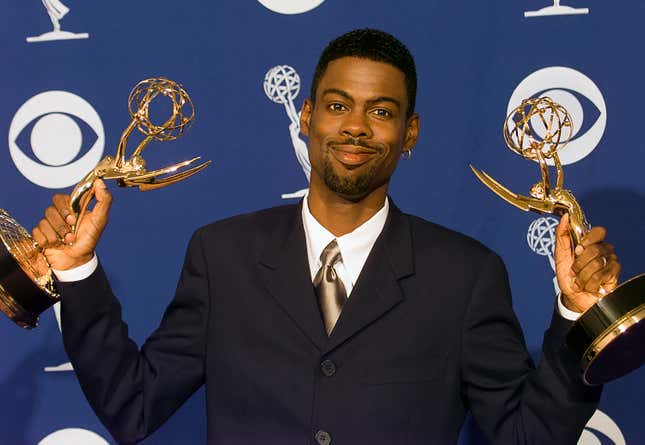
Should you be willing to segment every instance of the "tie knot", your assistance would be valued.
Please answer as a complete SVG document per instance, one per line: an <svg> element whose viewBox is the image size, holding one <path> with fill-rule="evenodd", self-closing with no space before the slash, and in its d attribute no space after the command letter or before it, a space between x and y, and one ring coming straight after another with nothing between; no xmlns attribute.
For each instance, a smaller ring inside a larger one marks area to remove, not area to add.
<svg viewBox="0 0 645 445"><path fill-rule="evenodd" d="M320 256L320 259L322 266L333 266L336 262L341 261L341 255L339 247L335 238L325 247Z"/></svg>

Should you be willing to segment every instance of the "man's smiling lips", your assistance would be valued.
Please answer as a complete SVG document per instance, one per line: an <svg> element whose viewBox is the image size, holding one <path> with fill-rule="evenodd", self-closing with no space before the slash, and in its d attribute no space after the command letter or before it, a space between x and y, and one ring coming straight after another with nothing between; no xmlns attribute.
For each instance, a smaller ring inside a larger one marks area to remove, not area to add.
<svg viewBox="0 0 645 445"><path fill-rule="evenodd" d="M329 148L333 156L341 163L345 165L355 167L364 164L372 157L377 154L376 150L355 145L347 144L330 144Z"/></svg>

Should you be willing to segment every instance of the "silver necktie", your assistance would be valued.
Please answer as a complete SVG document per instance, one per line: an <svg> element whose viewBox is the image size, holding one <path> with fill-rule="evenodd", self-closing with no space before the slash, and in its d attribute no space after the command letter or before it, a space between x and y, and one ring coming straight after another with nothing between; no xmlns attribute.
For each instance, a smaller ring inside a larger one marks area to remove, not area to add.
<svg viewBox="0 0 645 445"><path fill-rule="evenodd" d="M334 264L342 260L339 247L338 246L336 240L332 240L325 248L321 254L320 259L322 265L314 278L313 284L318 298L318 302L327 334L330 335L339 317L347 298L347 293L342 281L338 276L334 268Z"/></svg>

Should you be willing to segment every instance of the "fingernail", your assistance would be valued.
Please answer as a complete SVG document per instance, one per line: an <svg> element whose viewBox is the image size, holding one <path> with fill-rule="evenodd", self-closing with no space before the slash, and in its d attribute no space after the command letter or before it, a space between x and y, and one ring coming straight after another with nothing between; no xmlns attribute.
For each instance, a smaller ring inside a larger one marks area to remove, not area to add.
<svg viewBox="0 0 645 445"><path fill-rule="evenodd" d="M577 245L575 249L575 254L579 255L583 253L584 251L584 247L581 245Z"/></svg>
<svg viewBox="0 0 645 445"><path fill-rule="evenodd" d="M65 217L65 221L69 224L73 224L74 220L74 218L72 214L70 214Z"/></svg>

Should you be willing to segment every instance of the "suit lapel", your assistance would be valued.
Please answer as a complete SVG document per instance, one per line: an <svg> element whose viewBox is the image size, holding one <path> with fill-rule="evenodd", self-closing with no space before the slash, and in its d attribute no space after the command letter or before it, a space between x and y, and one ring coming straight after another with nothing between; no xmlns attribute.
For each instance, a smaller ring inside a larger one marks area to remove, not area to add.
<svg viewBox="0 0 645 445"><path fill-rule="evenodd" d="M294 206L294 210L285 223L270 228L267 234L267 240L264 251L260 258L260 266L266 286L271 294L310 340L319 350L323 350L328 341L317 304L309 270L304 229L302 224L301 211L301 206Z"/></svg>
<svg viewBox="0 0 645 445"><path fill-rule="evenodd" d="M320 351L331 351L381 317L402 301L404 297L398 281L414 273L412 242L408 217L391 203L389 215L383 230L371 251L349 299L330 337L326 336L321 316L317 304L309 270L305 236L301 214L301 206L294 206L293 211L283 222L267 229L265 248L260 257L260 268L267 289L300 329Z"/></svg>
<svg viewBox="0 0 645 445"><path fill-rule="evenodd" d="M325 351L330 351L337 347L373 322L377 320L402 301L404 296L399 285L398 281L414 273L414 268L412 244L408 218L404 215L391 202L391 207L385 227L373 247L350 296L330 337Z"/></svg>

